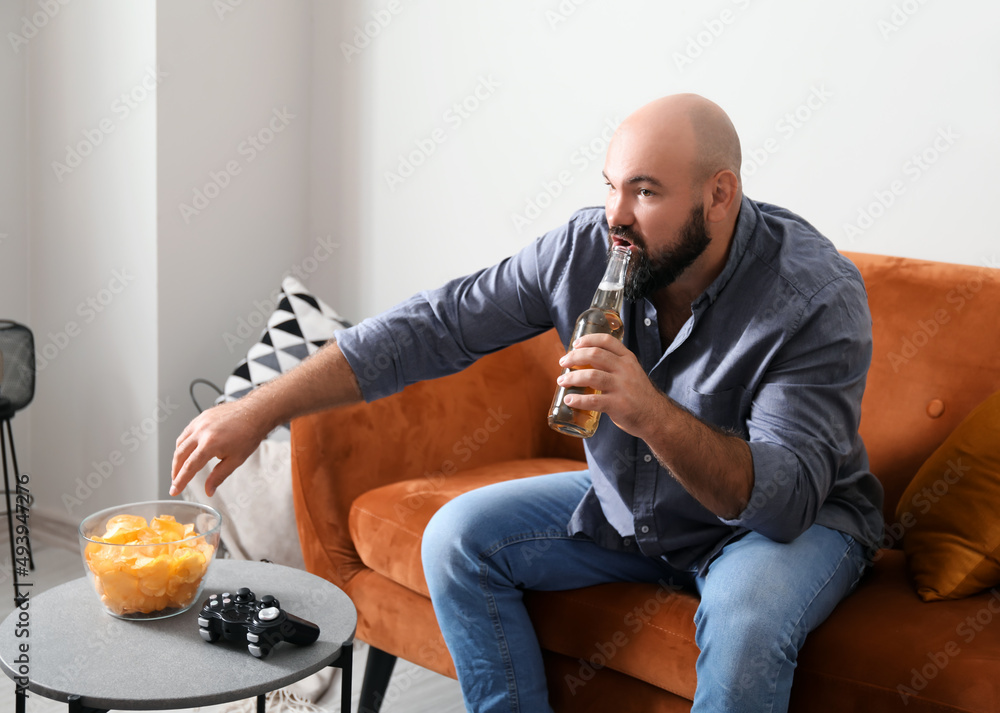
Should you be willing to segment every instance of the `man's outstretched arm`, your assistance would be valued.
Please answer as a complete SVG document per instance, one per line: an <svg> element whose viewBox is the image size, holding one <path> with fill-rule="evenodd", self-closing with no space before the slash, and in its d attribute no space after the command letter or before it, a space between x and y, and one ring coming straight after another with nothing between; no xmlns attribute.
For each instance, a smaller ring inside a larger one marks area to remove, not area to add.
<svg viewBox="0 0 1000 713"><path fill-rule="evenodd" d="M206 494L211 496L222 482L253 453L263 439L277 426L299 416L337 406L358 402L363 398L357 378L337 344L332 341L289 372L261 386L237 401L220 405L205 411L190 422L177 439L172 465L171 496L180 493L192 478L213 458L220 459L206 481Z"/></svg>

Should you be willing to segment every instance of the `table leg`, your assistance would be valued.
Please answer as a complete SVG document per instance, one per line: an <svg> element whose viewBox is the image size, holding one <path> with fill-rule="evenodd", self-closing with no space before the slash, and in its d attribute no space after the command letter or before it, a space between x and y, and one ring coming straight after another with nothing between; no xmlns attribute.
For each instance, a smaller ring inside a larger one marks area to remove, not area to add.
<svg viewBox="0 0 1000 713"><path fill-rule="evenodd" d="M353 650L353 642L342 646L341 653L337 660L330 664L331 666L342 670L341 713L351 713L352 695Z"/></svg>
<svg viewBox="0 0 1000 713"><path fill-rule="evenodd" d="M81 701L80 696L74 695L69 697L68 702L68 709L69 713L108 713L109 709L93 708L82 704Z"/></svg>
<svg viewBox="0 0 1000 713"><path fill-rule="evenodd" d="M266 694L261 694L257 696L257 713L265 713L266 705Z"/></svg>

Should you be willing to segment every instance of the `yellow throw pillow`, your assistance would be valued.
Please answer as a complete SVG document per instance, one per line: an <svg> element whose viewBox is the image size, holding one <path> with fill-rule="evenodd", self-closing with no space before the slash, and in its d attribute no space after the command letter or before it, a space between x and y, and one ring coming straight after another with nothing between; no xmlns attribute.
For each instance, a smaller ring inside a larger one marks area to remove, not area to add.
<svg viewBox="0 0 1000 713"><path fill-rule="evenodd" d="M902 496L896 510L896 520L906 529L902 545L919 595L925 601L962 598L1000 584L1000 421L1000 391L974 409L926 461Z"/></svg>

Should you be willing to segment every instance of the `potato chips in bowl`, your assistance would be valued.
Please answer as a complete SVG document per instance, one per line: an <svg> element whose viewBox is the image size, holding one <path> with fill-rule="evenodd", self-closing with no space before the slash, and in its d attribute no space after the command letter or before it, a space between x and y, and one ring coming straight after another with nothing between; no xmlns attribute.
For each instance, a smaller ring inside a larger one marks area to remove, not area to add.
<svg viewBox="0 0 1000 713"><path fill-rule="evenodd" d="M221 515L211 507L191 502L166 500L137 503L106 509L89 516L80 524L79 537L85 570L105 610L114 616L125 619L158 619L180 614L198 601L203 591L205 576L218 548L221 529Z"/></svg>

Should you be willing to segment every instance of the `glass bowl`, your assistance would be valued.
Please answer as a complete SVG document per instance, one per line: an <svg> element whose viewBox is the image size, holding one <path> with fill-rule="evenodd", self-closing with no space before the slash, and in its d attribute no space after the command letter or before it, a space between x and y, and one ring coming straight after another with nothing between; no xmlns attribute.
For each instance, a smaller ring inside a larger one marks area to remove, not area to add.
<svg viewBox="0 0 1000 713"><path fill-rule="evenodd" d="M177 500L161 500L135 503L109 508L90 515L79 525L79 539L85 571L104 610L115 617L132 620L160 619L183 613L201 598L208 569L218 549L222 520L218 511L205 505Z"/></svg>

